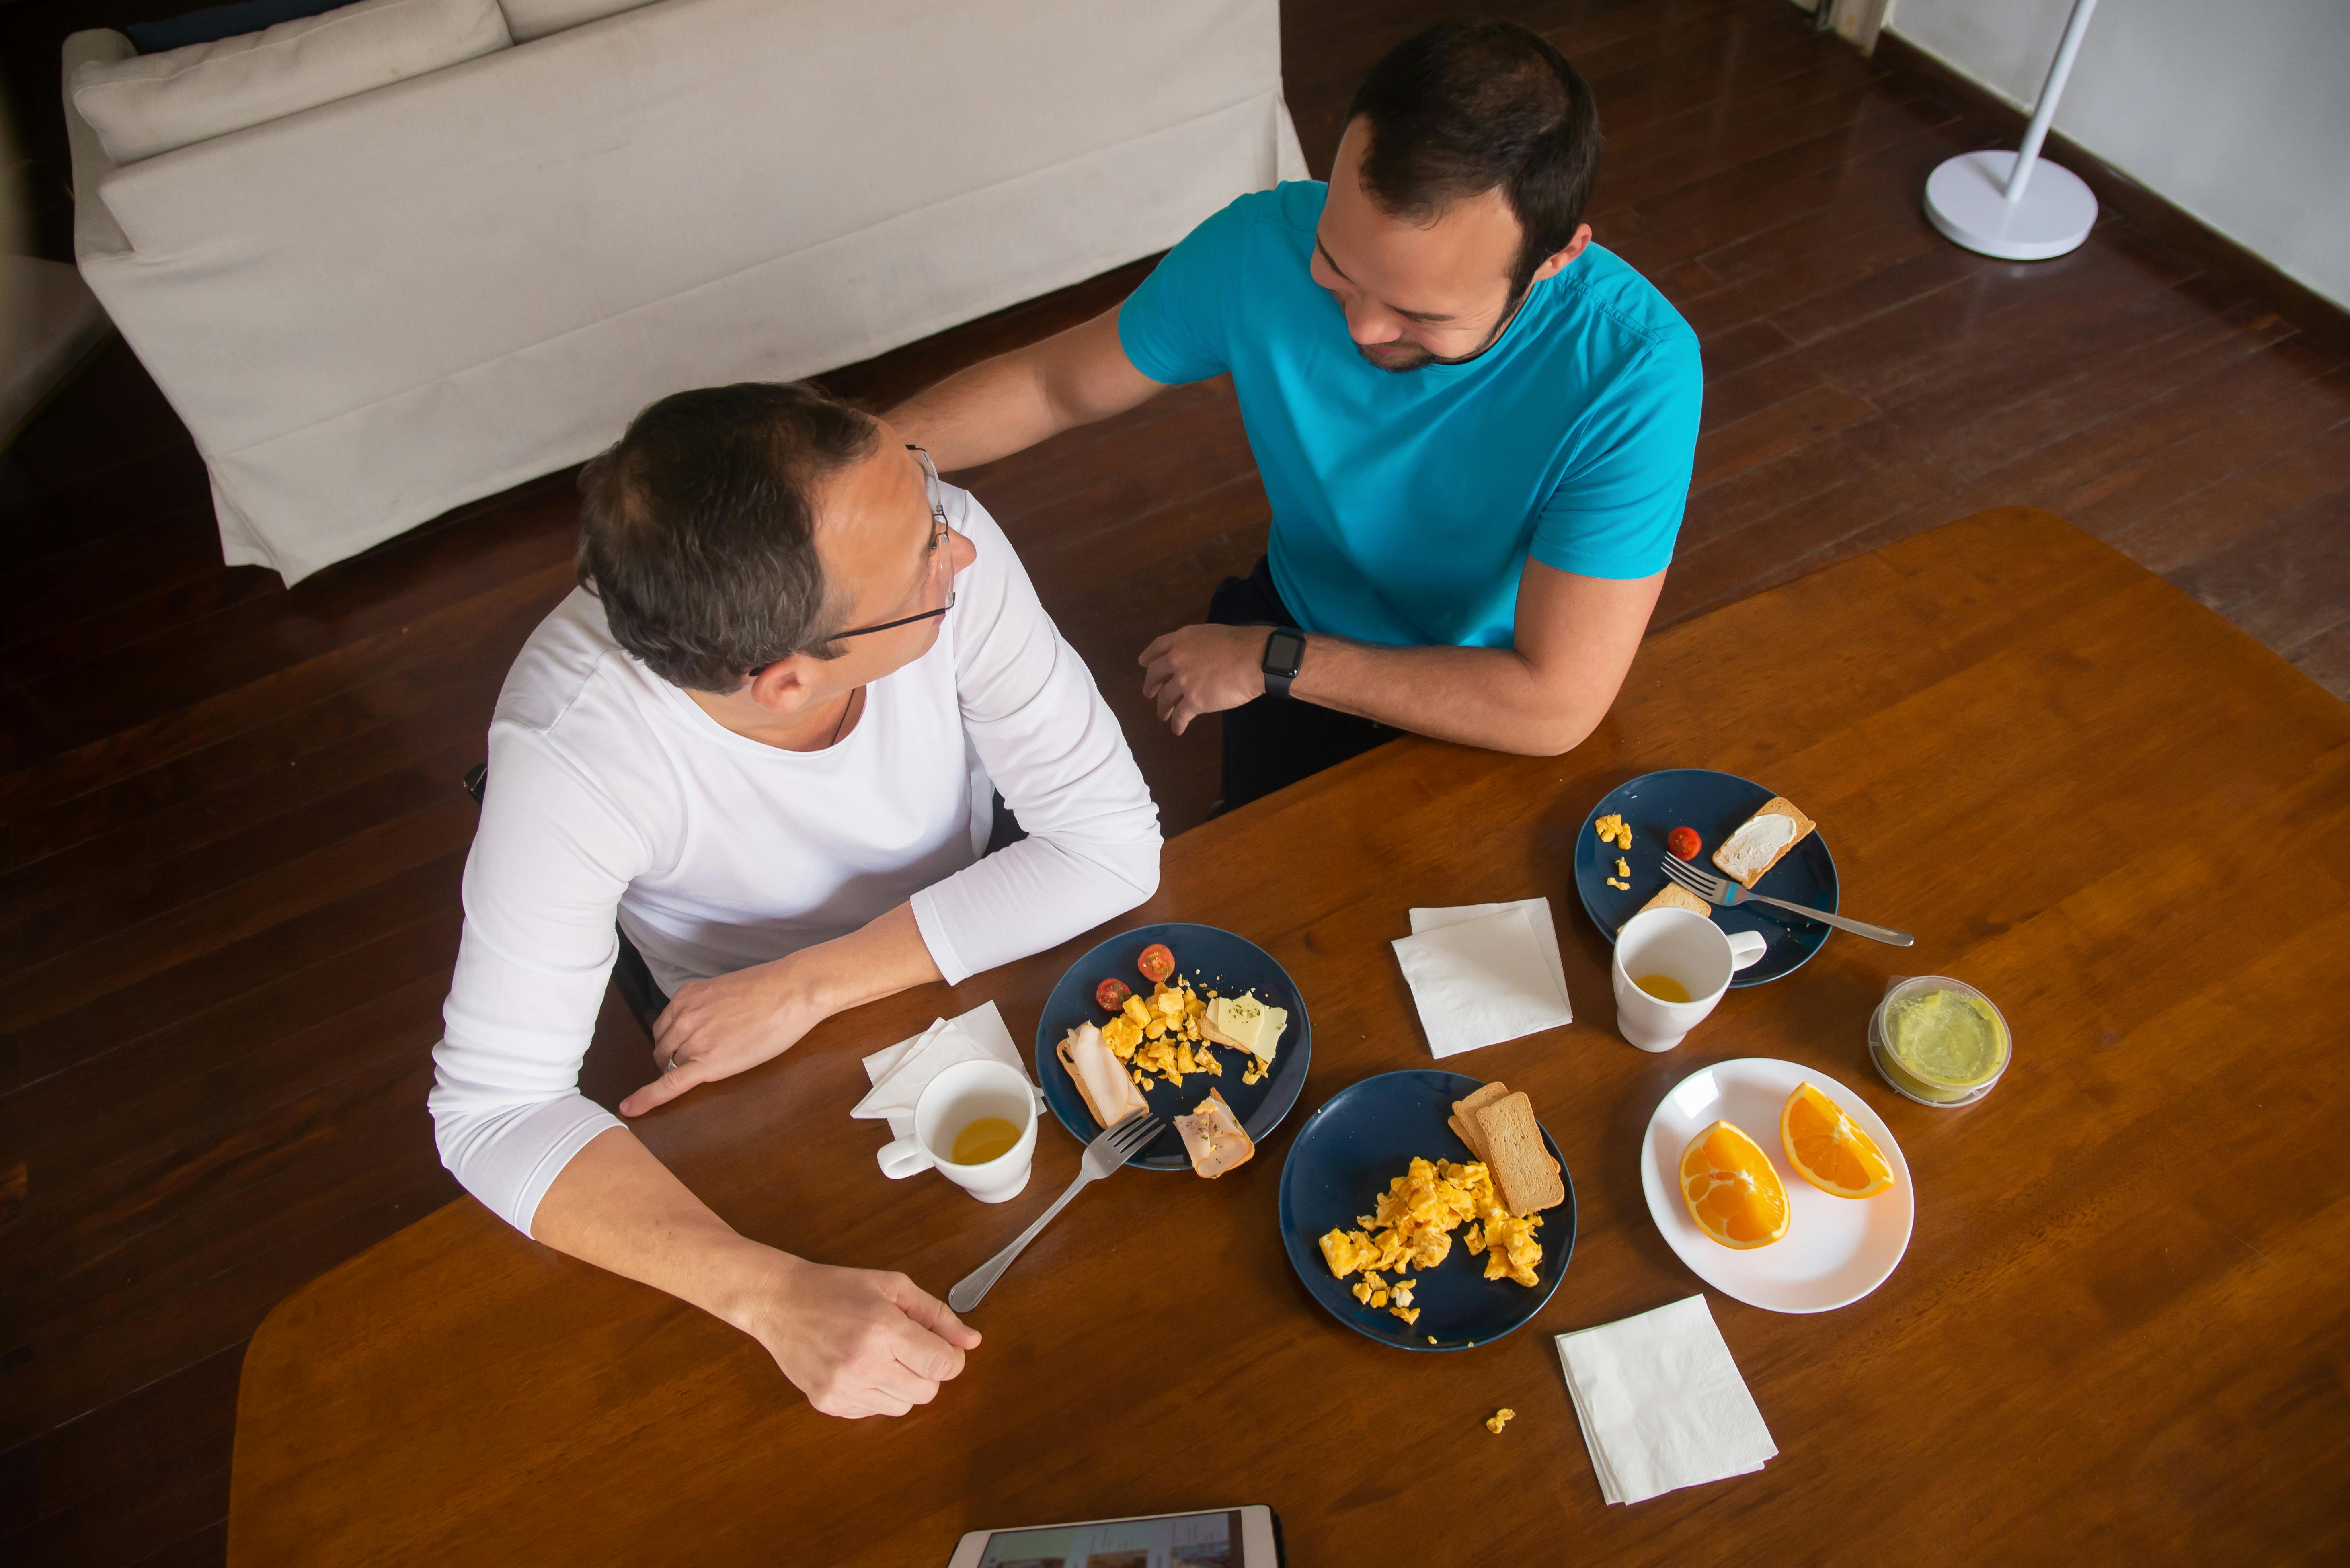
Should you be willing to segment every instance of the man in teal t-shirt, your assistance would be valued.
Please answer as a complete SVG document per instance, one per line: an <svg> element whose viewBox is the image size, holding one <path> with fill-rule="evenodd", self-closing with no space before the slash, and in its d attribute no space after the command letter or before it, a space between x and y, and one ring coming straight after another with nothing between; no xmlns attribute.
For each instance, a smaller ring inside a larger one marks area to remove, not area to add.
<svg viewBox="0 0 2350 1568"><path fill-rule="evenodd" d="M1611 705L1660 591L1689 488L1702 389L1696 337L1651 285L1590 239L1581 217L1596 170L1599 137L1589 90L1564 58L1530 31L1503 23L1450 22L1406 40L1375 67L1356 96L1329 184L1297 182L1243 197L1199 225L1115 312L962 373L895 410L889 419L947 470L972 466L1140 402L1167 386L1230 373L1273 512L1267 560L1217 590L1206 622L1159 638L1142 652L1146 692L1179 734L1199 713L1225 711L1224 796L1236 805L1405 730L1510 752L1555 754L1579 743Z"/></svg>

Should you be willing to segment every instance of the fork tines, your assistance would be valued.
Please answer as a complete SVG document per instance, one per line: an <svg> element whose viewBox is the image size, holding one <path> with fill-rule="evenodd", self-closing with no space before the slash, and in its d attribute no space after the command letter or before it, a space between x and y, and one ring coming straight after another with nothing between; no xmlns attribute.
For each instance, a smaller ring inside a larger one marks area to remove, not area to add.
<svg viewBox="0 0 2350 1568"><path fill-rule="evenodd" d="M1662 868L1669 879L1711 901L1719 903L1726 892L1727 884L1721 879L1700 871L1668 853L1662 859Z"/></svg>
<svg viewBox="0 0 2350 1568"><path fill-rule="evenodd" d="M1148 1112L1138 1112L1113 1127L1107 1135L1113 1148L1122 1154L1127 1154L1155 1138L1163 1129L1163 1125L1155 1115Z"/></svg>

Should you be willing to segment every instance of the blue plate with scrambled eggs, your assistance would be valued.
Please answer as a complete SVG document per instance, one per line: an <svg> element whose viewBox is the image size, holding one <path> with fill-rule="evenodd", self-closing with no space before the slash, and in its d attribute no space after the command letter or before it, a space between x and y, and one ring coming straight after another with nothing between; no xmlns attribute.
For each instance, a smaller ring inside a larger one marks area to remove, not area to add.
<svg viewBox="0 0 2350 1568"><path fill-rule="evenodd" d="M1576 887L1586 912L1612 945L1618 929L1666 885L1661 865L1668 834L1676 826L1691 826L1702 842L1693 866L1711 874L1721 875L1710 856L1776 792L1734 774L1703 768L1659 770L1633 779L1607 794L1587 816L1576 843L1573 862ZM1806 963L1825 942L1831 928L1768 905L1751 903L1733 909L1715 908L1711 918L1725 931L1757 930L1769 944L1758 961L1731 976L1731 989L1752 987L1782 977ZM1761 878L1753 892L1834 913L1840 908L1836 867L1820 832L1814 827ZM1599 841L1595 825L1608 815L1619 815L1634 838L1629 851ZM1608 886L1610 878L1628 883L1628 889ZM1630 875L1617 876L1619 860Z"/></svg>
<svg viewBox="0 0 2350 1568"><path fill-rule="evenodd" d="M1547 1128L1542 1133L1548 1154L1559 1163L1565 1200L1542 1213L1534 1236L1543 1249L1533 1286L1485 1276L1486 1258L1469 1252L1466 1224L1454 1231L1449 1254L1433 1265L1378 1271L1390 1284L1399 1276L1413 1281L1408 1307L1419 1316L1409 1324L1389 1305L1376 1305L1354 1293L1366 1282L1359 1273L1343 1281L1333 1274L1320 1243L1331 1230L1357 1231L1395 1179L1406 1176L1415 1158L1467 1164L1476 1158L1447 1125L1452 1105L1482 1086L1482 1080L1440 1070L1390 1071L1341 1090L1309 1116L1294 1138L1283 1171L1278 1210L1284 1248L1308 1293L1347 1326L1381 1343L1416 1351L1462 1350L1496 1340L1533 1319L1551 1298L1570 1260L1577 1231L1577 1205L1571 1176Z"/></svg>
<svg viewBox="0 0 2350 1568"><path fill-rule="evenodd" d="M1065 973L1047 998L1037 1029L1034 1054L1036 1079L1054 1115L1080 1143L1088 1143L1102 1131L1055 1052L1060 1043L1079 1023L1103 1024L1113 1015L1097 1004L1095 990L1102 981L1115 979L1148 1000L1153 986L1137 969L1141 952L1155 944L1167 946L1174 960L1176 979L1189 981L1201 998L1212 990L1229 997L1251 992L1269 1008L1282 1008L1289 1014L1268 1072L1253 1085L1243 1083L1246 1054L1230 1047L1202 1046L1222 1068L1221 1075L1187 1072L1180 1085L1156 1073L1143 1096L1167 1128L1127 1162L1130 1167L1189 1172L1192 1169L1173 1119L1191 1113L1211 1086L1224 1098L1252 1141L1262 1145L1295 1105L1304 1087L1310 1060L1311 1031L1306 1008L1288 973L1263 948L1228 930L1192 923L1159 923L1118 934L1088 951Z"/></svg>

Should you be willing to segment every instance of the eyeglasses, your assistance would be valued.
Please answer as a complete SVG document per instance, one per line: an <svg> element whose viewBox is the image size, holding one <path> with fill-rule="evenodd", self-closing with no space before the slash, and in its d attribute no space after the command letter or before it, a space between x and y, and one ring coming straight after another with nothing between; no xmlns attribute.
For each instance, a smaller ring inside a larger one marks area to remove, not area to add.
<svg viewBox="0 0 2350 1568"><path fill-rule="evenodd" d="M938 559L951 555L949 524L944 511L941 479L928 451L908 442L906 450L915 454L923 474L927 499L934 525L929 544L935 573ZM938 607L898 619L835 632L824 640L834 641L889 630L932 619L942 618L956 603L957 593L951 576L944 602ZM762 666L748 672L754 680L769 666Z"/></svg>
<svg viewBox="0 0 2350 1568"><path fill-rule="evenodd" d="M949 524L944 512L940 476L926 449L909 443L905 449L914 453L923 472L927 497L934 526L929 545L934 558L948 554ZM827 640L837 640L892 629L931 619L943 618L955 603L956 592L950 578L945 602L936 608L890 621L837 632Z"/></svg>

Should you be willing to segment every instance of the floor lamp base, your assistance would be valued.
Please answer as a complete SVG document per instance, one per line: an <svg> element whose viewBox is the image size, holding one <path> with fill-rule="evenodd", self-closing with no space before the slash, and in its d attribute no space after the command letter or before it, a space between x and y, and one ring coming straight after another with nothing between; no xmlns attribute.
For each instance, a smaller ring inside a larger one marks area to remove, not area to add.
<svg viewBox="0 0 2350 1568"><path fill-rule="evenodd" d="M2017 154L2009 151L1981 151L1948 160L1937 168L1927 182L1923 208L1933 225L1952 242L1981 254L2009 260L2043 260L2064 254L2083 244L2097 217L2098 202L2088 186L2070 171L2042 158L2033 166L2024 192L2013 203L2005 200L2004 186Z"/></svg>

